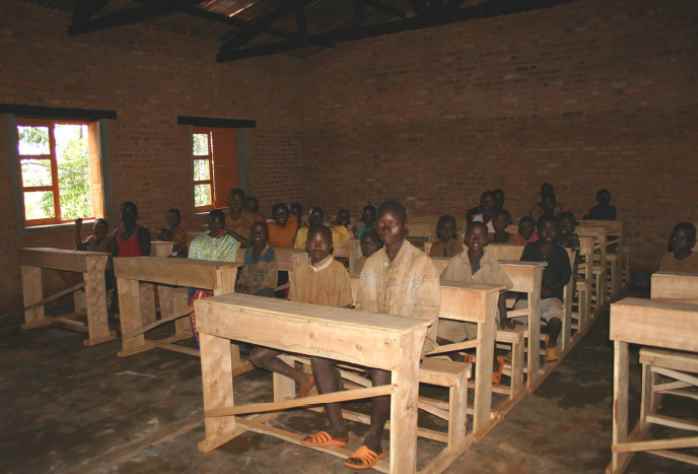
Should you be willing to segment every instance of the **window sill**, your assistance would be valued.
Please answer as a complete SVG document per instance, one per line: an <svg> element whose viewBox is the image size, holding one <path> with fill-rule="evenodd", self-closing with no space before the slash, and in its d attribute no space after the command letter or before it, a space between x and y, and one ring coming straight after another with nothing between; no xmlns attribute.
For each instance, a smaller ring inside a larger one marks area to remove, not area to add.
<svg viewBox="0 0 698 474"><path fill-rule="evenodd" d="M51 230L58 230L70 228L75 228L75 221L71 222L67 222L58 224L50 224L29 226L25 226L23 230L28 233L42 231ZM97 219L87 219L83 220L83 224L90 224L94 223Z"/></svg>

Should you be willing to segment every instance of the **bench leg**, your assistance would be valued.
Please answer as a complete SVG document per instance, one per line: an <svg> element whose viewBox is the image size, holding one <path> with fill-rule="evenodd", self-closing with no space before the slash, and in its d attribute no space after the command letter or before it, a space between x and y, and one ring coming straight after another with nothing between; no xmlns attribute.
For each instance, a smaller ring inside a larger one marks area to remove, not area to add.
<svg viewBox="0 0 698 474"><path fill-rule="evenodd" d="M629 383L629 371L628 344L624 342L614 341L614 374L613 397L613 416L612 439L613 446L628 440L628 405ZM622 473L625 469L632 453L619 453L613 452L610 470L611 473Z"/></svg>
<svg viewBox="0 0 698 474"><path fill-rule="evenodd" d="M656 375L652 373L650 364L643 363L642 368L641 395L640 418L638 422L644 429L648 424L646 420L648 415L654 414L653 405L653 383Z"/></svg>
<svg viewBox="0 0 698 474"><path fill-rule="evenodd" d="M272 373L274 402L278 402L289 399L295 398L296 394L295 380L275 372ZM286 356L280 355L281 360L290 365L293 366L294 362Z"/></svg>
<svg viewBox="0 0 698 474"><path fill-rule="evenodd" d="M109 327L106 290L103 266L98 267L93 264L92 260L87 258L88 271L83 274L85 286L85 297L87 313L88 338L83 344L90 346L110 341L114 339Z"/></svg>
<svg viewBox="0 0 698 474"><path fill-rule="evenodd" d="M202 375L203 398L204 410L212 410L227 407L234 406L234 383L232 375L232 366L229 340L200 332L200 355ZM205 438L197 445L201 452L207 453L221 446L230 440L236 434L236 424L234 416L204 418L205 430Z"/></svg>
<svg viewBox="0 0 698 474"><path fill-rule="evenodd" d="M119 356L124 357L147 350L145 340L145 336L142 334L132 337L125 336L142 329L144 325L141 302L141 294L138 280L132 280L117 278L118 293L120 313L120 321L122 337L122 351L118 353Z"/></svg>
<svg viewBox="0 0 698 474"><path fill-rule="evenodd" d="M512 399L524 388L524 372L525 350L523 339L515 342L512 345L512 355L511 370L510 399Z"/></svg>
<svg viewBox="0 0 698 474"><path fill-rule="evenodd" d="M155 285L151 283L140 283L140 296L141 308L144 325L147 325L155 322L157 318L155 303Z"/></svg>
<svg viewBox="0 0 698 474"><path fill-rule="evenodd" d="M448 433L448 450L457 450L464 445L466 437L467 421L467 408L468 388L466 376L466 372L462 372L458 378L457 384L449 388L449 410Z"/></svg>
<svg viewBox="0 0 698 474"><path fill-rule="evenodd" d="M42 269L38 267L21 266L23 301L25 307L43 300ZM25 321L24 328L26 329L45 326L50 324L50 321L45 317L44 306L40 305L24 311Z"/></svg>

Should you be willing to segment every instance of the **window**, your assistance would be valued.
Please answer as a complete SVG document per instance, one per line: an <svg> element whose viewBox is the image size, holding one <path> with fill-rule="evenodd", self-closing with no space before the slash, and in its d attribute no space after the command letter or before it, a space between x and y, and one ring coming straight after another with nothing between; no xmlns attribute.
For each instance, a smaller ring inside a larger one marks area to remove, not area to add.
<svg viewBox="0 0 698 474"><path fill-rule="evenodd" d="M95 124L91 122L77 122L25 119L17 119L18 153L22 194L24 205L24 220L26 226L63 223L79 218L92 218L101 212L95 194L101 192L101 174L95 152L91 153L89 141Z"/></svg>
<svg viewBox="0 0 698 474"><path fill-rule="evenodd" d="M195 129L192 136L193 140L193 169L194 191L194 208L200 210L209 209L213 207L215 196L213 173L214 152L213 147L213 129Z"/></svg>

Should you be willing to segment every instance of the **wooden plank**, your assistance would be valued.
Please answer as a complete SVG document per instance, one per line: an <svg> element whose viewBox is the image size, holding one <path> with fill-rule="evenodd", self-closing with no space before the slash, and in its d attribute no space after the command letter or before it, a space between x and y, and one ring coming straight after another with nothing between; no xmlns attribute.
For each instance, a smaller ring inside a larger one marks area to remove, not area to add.
<svg viewBox="0 0 698 474"><path fill-rule="evenodd" d="M694 354L674 351L649 348L641 348L639 361L641 363L668 369L698 373L698 354Z"/></svg>
<svg viewBox="0 0 698 474"><path fill-rule="evenodd" d="M232 375L232 363L230 349L230 342L226 339L200 332L202 380L204 411L211 411L234 405L234 379ZM236 432L236 417L223 417L219 418L205 417L205 439L198 444L199 451L206 453L215 449L230 440Z"/></svg>
<svg viewBox="0 0 698 474"><path fill-rule="evenodd" d="M195 301L195 305L199 330L231 339L278 349L285 352L301 352L306 355L330 358L364 366L373 367L389 370L398 365L400 356L399 343L401 335L416 330L425 334L429 322L409 318L292 302L239 294L233 294ZM274 324L261 323L274 320Z"/></svg>
<svg viewBox="0 0 698 474"><path fill-rule="evenodd" d="M24 311L25 322L24 327L29 328L40 326L44 326L51 323L45 317L44 305L37 305L43 298L43 293L42 270L38 267L22 265L21 268L22 286L24 307L30 308Z"/></svg>
<svg viewBox="0 0 698 474"><path fill-rule="evenodd" d="M688 383L694 386L698 386L698 378L684 373L660 367L651 367L651 371L658 374L678 380L683 382Z"/></svg>
<svg viewBox="0 0 698 474"><path fill-rule="evenodd" d="M691 421L663 415L650 415L646 418L648 423L655 424L690 431L698 431L698 423Z"/></svg>
<svg viewBox="0 0 698 474"><path fill-rule="evenodd" d="M487 306L489 299L483 298L483 294L488 295L493 294L498 296L500 291L505 288L501 286L476 284L470 285L459 285L456 283L447 282L441 285L441 301L439 313L439 318L478 323L485 321L490 316Z"/></svg>
<svg viewBox="0 0 698 474"><path fill-rule="evenodd" d="M315 405L343 402L390 395L394 389L394 385L382 385L373 387L350 390L346 390L319 395L280 401L264 403L257 403L235 406L225 407L213 410L207 410L204 414L205 417L223 417L280 411Z"/></svg>
<svg viewBox="0 0 698 474"><path fill-rule="evenodd" d="M85 284L85 293L88 333L88 339L83 343L87 346L91 346L112 340L114 336L109 328L106 285L105 282L105 273L108 261L108 257L104 256L87 256L86 261L87 267L86 271L83 275L83 279Z"/></svg>
<svg viewBox="0 0 698 474"><path fill-rule="evenodd" d="M390 399L390 446L389 453L391 474L416 474L417 460L417 409L418 391L419 355L422 349L425 334L420 331L413 331L402 335L400 339L400 359L393 369L391 375L391 381L395 388Z"/></svg>
<svg viewBox="0 0 698 474"><path fill-rule="evenodd" d="M462 351L468 349L476 349L479 345L479 341L475 340L471 341L465 341L460 343L448 344L439 346L438 348L428 353L427 356L432 356L452 352L457 352Z"/></svg>
<svg viewBox="0 0 698 474"><path fill-rule="evenodd" d="M478 324L477 333L477 340L481 343L476 353L476 372L475 379L473 432L477 434L486 430L491 422L490 415L492 404L492 380L494 349L496 334L496 322L498 315L498 293L488 293L482 296L486 316L482 322Z"/></svg>
<svg viewBox="0 0 698 474"><path fill-rule="evenodd" d="M614 443L611 450L615 453L632 453L641 451L694 448L698 446L698 437L682 437L680 438L665 439L659 440L641 441L621 443Z"/></svg>
<svg viewBox="0 0 698 474"><path fill-rule="evenodd" d="M216 272L220 269L235 269L237 265L224 262L214 262L198 260L158 257L130 257L126 258L114 258L115 273L118 278L127 279L178 286L198 288L211 290L215 288L217 283Z"/></svg>
<svg viewBox="0 0 698 474"><path fill-rule="evenodd" d="M82 273L87 271L86 257L91 256L104 256L109 257L109 253L80 251L52 248L38 248L23 248L20 252L20 257L21 265Z"/></svg>
<svg viewBox="0 0 698 474"><path fill-rule="evenodd" d="M648 454L652 454L661 457L685 463L698 466L698 457L683 453L673 451L660 450L656 451L647 451Z"/></svg>
<svg viewBox="0 0 698 474"><path fill-rule="evenodd" d="M489 244L486 248L486 252L492 255L497 261L519 261L523 253L524 247L523 245L506 244Z"/></svg>
<svg viewBox="0 0 698 474"><path fill-rule="evenodd" d="M620 341L614 341L614 374L613 397L613 415L612 438L612 447L628 441L628 408L629 374L628 343ZM617 473L621 473L629 460L629 455L613 450L611 465L612 472Z"/></svg>
<svg viewBox="0 0 698 474"><path fill-rule="evenodd" d="M141 296L139 284L138 280L132 280L117 278L117 284L119 301L121 333L122 335L133 334L144 326L141 304L140 300ZM122 336L122 350L117 354L122 357L140 352L146 348L144 335L142 334L132 337Z"/></svg>
<svg viewBox="0 0 698 474"><path fill-rule="evenodd" d="M698 274L687 274L664 272L658 272L651 275L651 299L693 300L698 302Z"/></svg>
<svg viewBox="0 0 698 474"><path fill-rule="evenodd" d="M626 298L611 305L610 339L643 345L653 346L693 352L698 352L698 340L695 336L698 332L698 307L689 304L658 302L636 298Z"/></svg>

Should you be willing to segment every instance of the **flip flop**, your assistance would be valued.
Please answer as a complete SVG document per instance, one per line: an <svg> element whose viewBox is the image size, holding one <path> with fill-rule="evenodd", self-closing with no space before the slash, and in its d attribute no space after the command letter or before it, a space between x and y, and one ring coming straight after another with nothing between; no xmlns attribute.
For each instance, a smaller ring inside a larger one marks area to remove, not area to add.
<svg viewBox="0 0 698 474"><path fill-rule="evenodd" d="M353 470L360 471L372 469L377 463L381 459L385 456L385 452L378 454L363 444L347 459L343 466ZM350 462L357 459L358 463Z"/></svg>
<svg viewBox="0 0 698 474"><path fill-rule="evenodd" d="M302 441L305 445L311 446L322 447L327 447L342 448L346 446L348 440L343 440L335 438L325 431L320 431L304 438Z"/></svg>

